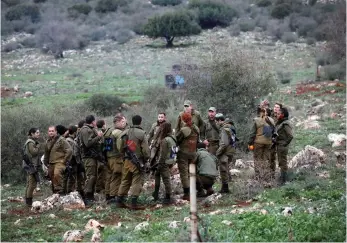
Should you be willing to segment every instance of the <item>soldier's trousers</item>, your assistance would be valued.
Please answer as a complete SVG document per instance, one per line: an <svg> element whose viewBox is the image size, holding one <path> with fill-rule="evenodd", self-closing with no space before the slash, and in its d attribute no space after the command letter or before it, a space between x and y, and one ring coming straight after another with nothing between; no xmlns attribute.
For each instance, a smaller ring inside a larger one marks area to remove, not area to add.
<svg viewBox="0 0 347 243"><path fill-rule="evenodd" d="M288 162L287 158L288 152L288 146L286 147L278 145L277 148L277 153L279 166L281 170L281 172L287 172L288 168Z"/></svg>
<svg viewBox="0 0 347 243"><path fill-rule="evenodd" d="M197 190L199 191L203 189L207 190L211 188L212 188L213 184L214 184L215 180L214 178L202 175L197 175L196 186Z"/></svg>
<svg viewBox="0 0 347 243"><path fill-rule="evenodd" d="M160 184L160 180L162 179L165 187L165 190L166 194L171 194L172 190L171 188L170 171L169 165L164 163L159 163L157 169L155 173L155 187L158 188L159 188Z"/></svg>
<svg viewBox="0 0 347 243"><path fill-rule="evenodd" d="M272 177L276 176L275 175L276 167L276 147L272 147L270 150L270 166Z"/></svg>
<svg viewBox="0 0 347 243"><path fill-rule="evenodd" d="M188 188L190 187L189 176L189 163L191 163L194 161L196 154L187 154L178 152L177 157L177 163L180 175L180 177L183 189L184 188Z"/></svg>
<svg viewBox="0 0 347 243"><path fill-rule="evenodd" d="M109 194L111 196L117 196L119 188L121 183L123 166L123 158L112 157L108 159L107 170L106 181L105 190L105 194Z"/></svg>
<svg viewBox="0 0 347 243"><path fill-rule="evenodd" d="M66 188L65 186L66 193L69 193L75 190L76 186L77 176L77 165L71 165L71 167L72 167L69 175L66 175L65 180Z"/></svg>
<svg viewBox="0 0 347 243"><path fill-rule="evenodd" d="M86 177L84 191L85 193L89 193L94 194L95 184L96 186L97 172L97 162L95 159L91 158L84 158L83 160L85 168L85 175Z"/></svg>
<svg viewBox="0 0 347 243"><path fill-rule="evenodd" d="M65 165L63 162L59 162L55 163L50 163L49 165L48 172L52 182L52 187L53 193L65 193L64 183L66 166Z"/></svg>
<svg viewBox="0 0 347 243"><path fill-rule="evenodd" d="M136 166L132 164L129 160L125 160L124 163L122 173L121 185L120 185L118 193L118 196L127 196L129 190L131 186L132 190L131 195L136 197L140 195L142 189L143 183L143 176Z"/></svg>
<svg viewBox="0 0 347 243"><path fill-rule="evenodd" d="M34 174L31 174L27 173L27 177L26 188L25 197L28 198L33 198L33 192L36 187L37 183L36 179Z"/></svg>
<svg viewBox="0 0 347 243"><path fill-rule="evenodd" d="M253 152L254 154L254 161L255 175L260 179L265 180L267 181L271 179L270 162L270 154L271 144L267 145L255 143Z"/></svg>
<svg viewBox="0 0 347 243"><path fill-rule="evenodd" d="M105 188L105 186L107 170L106 166L101 162L98 161L97 164L97 173L96 186L95 190L97 193L101 193L104 192Z"/></svg>
<svg viewBox="0 0 347 243"><path fill-rule="evenodd" d="M228 184L229 180L229 165L232 161L233 156L229 155L221 155L223 156L219 157L219 168L221 179L222 184Z"/></svg>

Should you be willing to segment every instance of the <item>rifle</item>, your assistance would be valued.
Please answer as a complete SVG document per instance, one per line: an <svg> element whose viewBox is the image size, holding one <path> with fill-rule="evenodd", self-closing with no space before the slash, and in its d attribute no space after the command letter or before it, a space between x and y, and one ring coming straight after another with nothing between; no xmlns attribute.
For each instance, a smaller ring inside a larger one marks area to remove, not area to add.
<svg viewBox="0 0 347 243"><path fill-rule="evenodd" d="M89 156L94 159L95 159L100 162L104 164L105 166L107 163L105 159L105 158L102 153L98 152L95 148L88 148L88 152L86 154L89 158Z"/></svg>
<svg viewBox="0 0 347 243"><path fill-rule="evenodd" d="M132 163L139 169L139 171L143 172L147 171L147 168L145 168L146 166L142 163L134 152L130 150L129 146L126 144L124 147L125 154L126 154L125 158L128 158L131 162Z"/></svg>

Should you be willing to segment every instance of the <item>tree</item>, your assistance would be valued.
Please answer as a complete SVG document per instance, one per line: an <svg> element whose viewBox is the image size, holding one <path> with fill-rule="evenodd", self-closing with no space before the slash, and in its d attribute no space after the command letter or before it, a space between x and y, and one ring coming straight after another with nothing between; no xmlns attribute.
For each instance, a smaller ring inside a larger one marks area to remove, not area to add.
<svg viewBox="0 0 347 243"><path fill-rule="evenodd" d="M154 38L163 37L165 38L167 43L165 47L172 47L174 38L180 36L186 36L198 34L201 32L201 28L194 19L193 15L186 11L176 11L174 12L170 12L165 14L161 16L155 16L152 18L150 18L144 28L144 33L150 37Z"/></svg>

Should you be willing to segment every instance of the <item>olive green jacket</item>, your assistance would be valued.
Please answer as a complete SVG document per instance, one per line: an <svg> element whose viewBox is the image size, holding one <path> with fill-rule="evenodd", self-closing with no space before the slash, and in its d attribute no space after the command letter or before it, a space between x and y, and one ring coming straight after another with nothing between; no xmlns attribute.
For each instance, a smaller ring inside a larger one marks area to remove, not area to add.
<svg viewBox="0 0 347 243"><path fill-rule="evenodd" d="M230 156L234 154L235 150L236 149L232 147L231 140L231 133L230 128L232 127L231 124L224 122L221 126L219 136L219 146L216 152L216 156L218 157L222 157L220 156L225 155Z"/></svg>
<svg viewBox="0 0 347 243"><path fill-rule="evenodd" d="M283 120L279 120L276 125L276 130L278 135L276 138L276 144L280 146L284 146L285 147L289 145L293 138L293 133L292 126L288 120L289 119L285 119Z"/></svg>
<svg viewBox="0 0 347 243"><path fill-rule="evenodd" d="M197 154L196 162L197 170L197 174L215 178L216 177L218 176L218 166L217 168L218 161L217 157L210 153L205 149L201 148L202 149L198 149Z"/></svg>
<svg viewBox="0 0 347 243"><path fill-rule="evenodd" d="M63 163L65 164L72 159L72 148L63 136L58 135L54 138L48 140L45 148L44 163L45 165L57 163Z"/></svg>
<svg viewBox="0 0 347 243"><path fill-rule="evenodd" d="M81 150L82 158L86 158L91 156L88 153L87 155L88 149L93 148L98 152L101 152L101 146L100 146L102 138L97 135L97 130L92 126L88 124L85 124L81 129L79 134L81 142Z"/></svg>
<svg viewBox="0 0 347 243"><path fill-rule="evenodd" d="M166 138L162 139L160 143L159 158L158 163L165 163L166 160L170 157L171 149L167 140L170 137L168 136L172 136L175 141L175 137L174 137L170 134L168 134Z"/></svg>
<svg viewBox="0 0 347 243"><path fill-rule="evenodd" d="M207 140L211 143L218 143L219 141L219 129L220 129L219 125L217 125L215 120L212 120L208 119L204 124L204 134L201 134L201 140Z"/></svg>
<svg viewBox="0 0 347 243"><path fill-rule="evenodd" d="M40 146L37 142L37 139L32 138L34 137L29 136L25 144L25 152L28 156L31 162L34 166L39 166L40 164L40 156L39 154L40 150Z"/></svg>
<svg viewBox="0 0 347 243"><path fill-rule="evenodd" d="M199 128L199 134L201 137L205 137L201 135L205 133L204 123L199 112L195 110L192 110L192 114L191 112L192 118L192 123ZM176 133L185 125L181 118L184 112L183 110L181 113L180 111L178 118L177 117L176 127L175 129Z"/></svg>
<svg viewBox="0 0 347 243"><path fill-rule="evenodd" d="M148 144L153 146L153 145L157 147L158 145L159 147L159 141L157 144L156 142L158 139L158 135L159 129L161 124L158 123L158 121L154 123L153 123L149 132L148 137Z"/></svg>
<svg viewBox="0 0 347 243"><path fill-rule="evenodd" d="M199 137L199 128L195 125L193 124L192 128L188 127L184 125L177 133L176 135L177 141L178 146L179 144L179 152L182 152L188 154L194 153L196 152L196 148Z"/></svg>
<svg viewBox="0 0 347 243"><path fill-rule="evenodd" d="M252 127L248 144L252 144L256 143L266 145L271 145L272 143L272 138L268 138L263 135L263 129L265 125L269 125L266 121L265 119L268 119L268 121L271 125L271 126L275 127L275 124L272 118L267 116L265 117L257 117L253 119L254 122Z"/></svg>

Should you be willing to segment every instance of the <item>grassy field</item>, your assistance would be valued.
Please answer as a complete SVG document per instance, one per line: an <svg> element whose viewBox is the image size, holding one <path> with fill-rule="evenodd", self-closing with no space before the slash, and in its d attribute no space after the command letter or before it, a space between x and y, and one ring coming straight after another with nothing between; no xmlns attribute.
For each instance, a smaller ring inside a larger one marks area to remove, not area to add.
<svg viewBox="0 0 347 243"><path fill-rule="evenodd" d="M328 103L319 118L320 129L306 130L301 126L295 126L295 136L290 149L290 158L307 145L311 145L323 150L328 156L328 163L319 169L290 173L291 182L282 187L265 189L254 183L248 183L246 175L231 182L232 194L223 197L214 205L206 207L199 201L198 210L199 218L199 231L204 241L240 241L245 242L264 241L330 241L341 242L346 240L346 212L345 168L337 168L331 145L327 138L328 133L345 133L346 127L340 124L345 122L346 89L343 81L341 87L323 86L317 91L296 95L296 87L301 81L314 80L315 69L314 48L303 43L283 44L257 36L259 33L248 34L243 33L238 37L231 37L223 30L218 30L218 34L207 31L196 37L178 39L178 47L171 49L160 48L161 42L138 37L123 45L119 45L111 42L96 42L81 52L67 51L63 60L56 60L52 57L43 55L36 50L21 49L17 51L2 54L2 86L13 87L18 84L21 90L15 97L2 99L2 115L15 106L37 106L46 109L63 106L84 101L95 93L117 94L129 102L142 100L144 90L150 85L164 85L164 74L170 72L172 64L181 63L197 63L204 58L208 58L208 50L215 45L222 47L231 44L238 48L243 48L254 52L256 56L268 62L273 72L284 71L291 73L292 81L287 85L279 84L278 90L269 97L271 102L280 101L291 107L291 116L301 121L309 118L307 113L312 102L318 98ZM106 225L102 233L102 241L189 241L189 224L182 221L189 216L189 205L178 205L154 210L155 203L151 202L151 190L144 192L140 198L140 202L150 205L146 211L134 212L124 209L115 209L100 201L101 210L96 205L89 209L69 212L57 209L41 214L33 214L21 203L7 201L8 197L15 197L24 195L24 185L11 185L7 187L1 185L1 241L61 241L64 233L70 229L83 229L89 219L95 219ZM134 231L135 225L148 220L149 227L140 231ZM293 216L286 217L282 213L283 207L293 207ZM37 196L34 200L43 199L50 194L50 188L43 186L43 195ZM25 99L21 97L25 91L33 91L33 97ZM170 221L180 221L178 228L169 228ZM326 170L329 178L323 178L317 175ZM343 117L331 118L333 112L339 113ZM251 157L251 154L241 154L242 158ZM231 225L224 225L223 220L231 221ZM120 229L115 227L118 222L123 223ZM55 219L49 218L51 213L57 215ZM89 241L90 234L83 241ZM216 184L215 189L219 189L220 185ZM244 202L251 199L250 203Z"/></svg>

